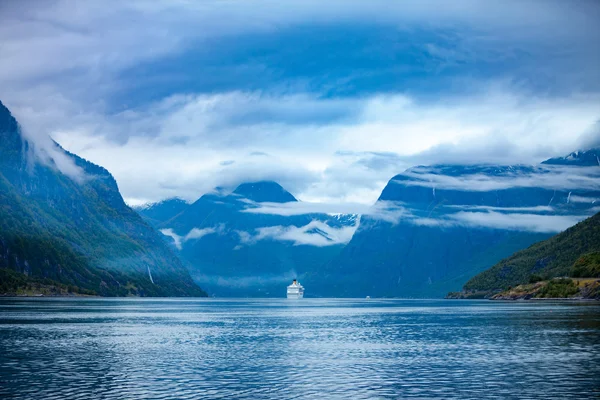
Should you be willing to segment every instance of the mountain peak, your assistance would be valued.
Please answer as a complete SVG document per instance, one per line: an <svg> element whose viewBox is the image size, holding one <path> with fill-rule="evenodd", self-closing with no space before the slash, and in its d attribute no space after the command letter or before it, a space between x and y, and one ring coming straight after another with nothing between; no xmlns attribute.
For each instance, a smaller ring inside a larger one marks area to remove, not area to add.
<svg viewBox="0 0 600 400"><path fill-rule="evenodd" d="M141 206L133 207L147 222L156 227L162 222L168 221L182 212L190 206L189 202L177 197L173 197L154 203L146 204Z"/></svg>
<svg viewBox="0 0 600 400"><path fill-rule="evenodd" d="M597 149L582 150L574 152L564 157L560 157L552 158L541 163L549 166L550 165L561 165L584 166L600 166L600 148L595 148Z"/></svg>
<svg viewBox="0 0 600 400"><path fill-rule="evenodd" d="M294 202L298 200L280 185L273 181L257 181L259 182L244 183L240 184L234 191L233 193L239 195L256 202L273 202L277 203Z"/></svg>
<svg viewBox="0 0 600 400"><path fill-rule="evenodd" d="M0 101L0 125L3 126L7 126L9 125L16 128L17 124L16 120L13 116L8 108Z"/></svg>
<svg viewBox="0 0 600 400"><path fill-rule="evenodd" d="M149 203L133 207L131 208L138 209L151 209L153 208L173 205L189 205L189 203L183 199L182 199L178 197L173 197L165 199L164 199L157 202Z"/></svg>
<svg viewBox="0 0 600 400"><path fill-rule="evenodd" d="M6 106L0 101L0 149L3 153L0 161L7 161L16 157L20 157L23 147L23 143L18 124L16 120Z"/></svg>
<svg viewBox="0 0 600 400"><path fill-rule="evenodd" d="M0 101L0 115L6 113L10 114L10 112L6 106L5 106L1 100Z"/></svg>

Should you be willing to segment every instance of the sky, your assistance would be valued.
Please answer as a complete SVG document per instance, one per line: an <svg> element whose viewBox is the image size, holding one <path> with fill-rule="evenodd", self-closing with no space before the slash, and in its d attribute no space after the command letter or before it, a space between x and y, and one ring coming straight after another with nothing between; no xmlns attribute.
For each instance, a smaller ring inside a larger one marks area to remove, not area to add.
<svg viewBox="0 0 600 400"><path fill-rule="evenodd" d="M412 1L213 0L195 1L0 1L0 99L20 121L25 135L47 146L49 135L66 149L108 169L113 174L127 203L135 205L176 196L192 201L216 187L232 188L242 182L274 179L302 201L326 204L328 209L346 209L345 205L371 205L391 178L411 166L444 163L471 163L532 164L600 143L600 2L592 0Z"/></svg>

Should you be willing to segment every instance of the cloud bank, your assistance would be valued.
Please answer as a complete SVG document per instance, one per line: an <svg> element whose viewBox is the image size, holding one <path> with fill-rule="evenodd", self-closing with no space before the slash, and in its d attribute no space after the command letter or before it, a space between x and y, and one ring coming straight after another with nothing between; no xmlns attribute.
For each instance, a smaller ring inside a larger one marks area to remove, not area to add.
<svg viewBox="0 0 600 400"><path fill-rule="evenodd" d="M559 233L587 218L598 210L590 209L585 213L573 215L548 214L557 210L546 207L516 207L512 208L455 206L450 208L462 208L481 211L462 211L425 216L421 213L407 208L379 212L368 215L369 219L383 221L393 224L403 223L423 226L449 228L456 227L464 227L548 233Z"/></svg>
<svg viewBox="0 0 600 400"><path fill-rule="evenodd" d="M346 226L339 228L334 228L321 221L315 220L306 225L301 227L291 226L274 226L264 227L256 229L254 234L246 232L239 232L240 240L241 244L250 245L262 240L275 240L279 241L290 242L294 245L307 245L321 247L345 244L350 241L359 224L359 218L353 226Z"/></svg>
<svg viewBox="0 0 600 400"><path fill-rule="evenodd" d="M588 217L587 216L540 215L536 214L512 213L509 214L490 211L488 212L460 212L450 216L450 220L462 225L477 227L500 229L523 231L546 233L557 233L565 230Z"/></svg>
<svg viewBox="0 0 600 400"><path fill-rule="evenodd" d="M600 168L594 167L553 167L522 168L504 167L491 167L489 174L479 173L462 173L458 176L446 175L439 169L427 167L415 168L400 174L404 179L393 179L393 183L406 186L418 186L441 189L465 191L476 191L485 192L515 188L541 188L553 190L600 190Z"/></svg>
<svg viewBox="0 0 600 400"><path fill-rule="evenodd" d="M59 155L43 144L48 134L63 147L107 168L116 178L127 202L137 204L177 196L193 201L216 186L231 187L247 180L275 179L302 201L372 204L390 178L414 164L494 162L508 164L536 162L583 147L600 146L600 70L599 29L600 7L597 2L525 1L373 1L290 1L283 4L271 0L180 2L164 1L105 4L94 0L79 2L59 1L1 2L0 7L0 40L4 62L0 64L0 96L18 118L27 133L67 175L77 176Z"/></svg>

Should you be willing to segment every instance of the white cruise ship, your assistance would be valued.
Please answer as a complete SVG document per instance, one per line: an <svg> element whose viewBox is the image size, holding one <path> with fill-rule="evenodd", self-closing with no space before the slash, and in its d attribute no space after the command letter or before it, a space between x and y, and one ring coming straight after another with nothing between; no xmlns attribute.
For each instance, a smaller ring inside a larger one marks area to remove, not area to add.
<svg viewBox="0 0 600 400"><path fill-rule="evenodd" d="M304 294L304 288L295 278L292 283L292 284L287 287L287 298L290 299L299 299L303 298Z"/></svg>

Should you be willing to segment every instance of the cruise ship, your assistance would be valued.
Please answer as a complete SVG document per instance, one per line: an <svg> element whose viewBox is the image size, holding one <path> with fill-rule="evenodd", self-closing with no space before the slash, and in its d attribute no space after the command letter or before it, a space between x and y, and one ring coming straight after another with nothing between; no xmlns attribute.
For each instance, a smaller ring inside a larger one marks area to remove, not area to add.
<svg viewBox="0 0 600 400"><path fill-rule="evenodd" d="M292 284L287 287L287 298L290 299L299 299L303 298L304 294L304 288L295 278L292 283Z"/></svg>

